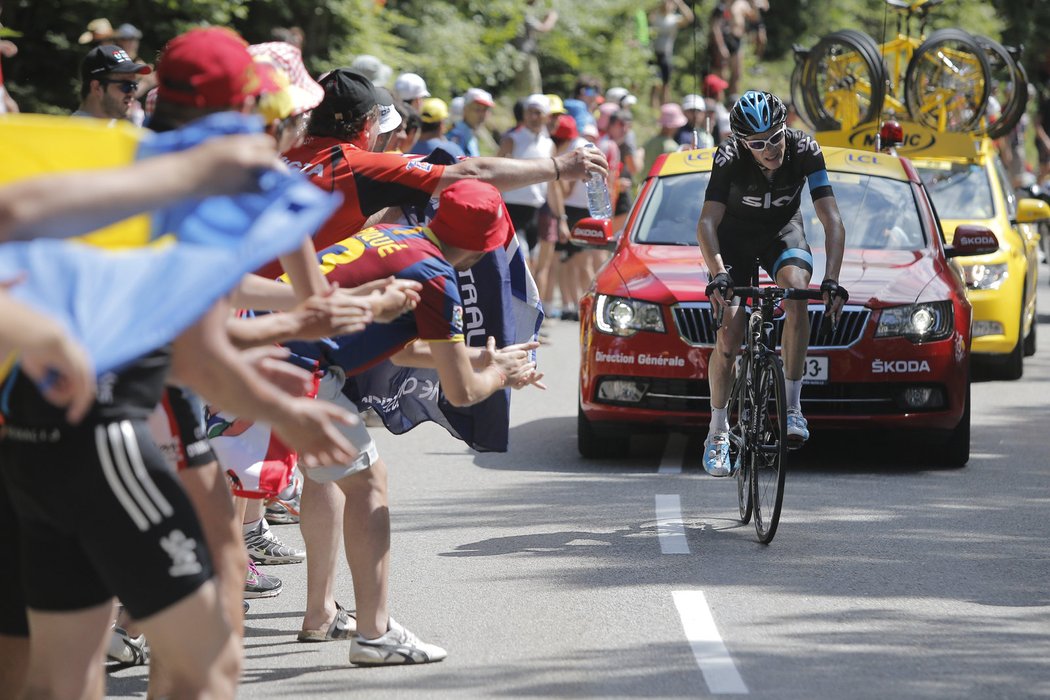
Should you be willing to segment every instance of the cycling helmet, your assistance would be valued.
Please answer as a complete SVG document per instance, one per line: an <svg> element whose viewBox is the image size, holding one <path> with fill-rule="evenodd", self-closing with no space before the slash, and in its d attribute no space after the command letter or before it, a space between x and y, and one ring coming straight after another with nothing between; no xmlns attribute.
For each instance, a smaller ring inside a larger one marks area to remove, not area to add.
<svg viewBox="0 0 1050 700"><path fill-rule="evenodd" d="M772 93L761 91L748 91L737 100L730 112L730 123L733 134L738 137L745 137L758 133L766 132L786 122L787 110L782 101Z"/></svg>

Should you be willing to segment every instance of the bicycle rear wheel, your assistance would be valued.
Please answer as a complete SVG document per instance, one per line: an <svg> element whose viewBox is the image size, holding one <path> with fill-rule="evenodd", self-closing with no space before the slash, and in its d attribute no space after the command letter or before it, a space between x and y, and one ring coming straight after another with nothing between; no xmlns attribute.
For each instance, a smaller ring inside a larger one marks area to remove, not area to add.
<svg viewBox="0 0 1050 700"><path fill-rule="evenodd" d="M739 372L734 382L727 409L729 422L730 454L730 463L736 466L736 473L739 515L742 524L748 524L752 515L752 498L750 482L751 469L747 438L748 431L747 424L748 416L753 414L753 407L747 392L748 361L744 358L741 362Z"/></svg>
<svg viewBox="0 0 1050 700"><path fill-rule="evenodd" d="M905 83L906 104L912 119L938 131L962 132L971 131L977 126L985 111L990 90L991 70L984 51L970 33L954 28L936 30L919 46L908 65Z"/></svg>
<svg viewBox="0 0 1050 700"><path fill-rule="evenodd" d="M885 94L885 69L876 45L869 35L854 31L837 31L824 36L809 52L804 61L799 81L799 87L807 113L817 130L839 130L877 119Z"/></svg>
<svg viewBox="0 0 1050 700"><path fill-rule="evenodd" d="M786 394L784 373L779 358L769 353L756 363L754 388L758 415L758 428L751 456L752 467L752 495L756 533L761 543L768 544L775 535L780 520L786 471L787 442L786 437Z"/></svg>
<svg viewBox="0 0 1050 700"><path fill-rule="evenodd" d="M988 123L986 133L989 138L999 138L1010 133L1026 111L1028 96L1027 77L1023 67L1011 52L1016 50L1019 57L1019 50L1010 49L987 37L975 35L974 38L984 51L990 67L994 92L1000 106L1000 111L998 115L986 113Z"/></svg>

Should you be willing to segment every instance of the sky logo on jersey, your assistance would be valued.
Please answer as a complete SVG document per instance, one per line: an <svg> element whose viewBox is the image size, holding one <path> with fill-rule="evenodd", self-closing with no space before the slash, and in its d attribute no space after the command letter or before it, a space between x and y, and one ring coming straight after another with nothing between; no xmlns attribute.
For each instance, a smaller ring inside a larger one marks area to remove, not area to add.
<svg viewBox="0 0 1050 700"><path fill-rule="evenodd" d="M801 185L790 195L786 195L773 199L771 193L766 193L762 197L746 195L741 198L742 203L747 206L766 209L786 206L795 201L801 191L802 187Z"/></svg>

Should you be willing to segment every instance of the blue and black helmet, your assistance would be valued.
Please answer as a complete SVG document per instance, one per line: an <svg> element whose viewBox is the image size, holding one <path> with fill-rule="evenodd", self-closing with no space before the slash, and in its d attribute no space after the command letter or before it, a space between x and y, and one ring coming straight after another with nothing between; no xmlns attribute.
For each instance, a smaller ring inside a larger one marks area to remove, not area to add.
<svg viewBox="0 0 1050 700"><path fill-rule="evenodd" d="M738 137L746 137L754 134L766 132L785 123L787 114L786 107L780 99L771 93L762 91L748 91L741 96L730 111L730 123L733 134Z"/></svg>

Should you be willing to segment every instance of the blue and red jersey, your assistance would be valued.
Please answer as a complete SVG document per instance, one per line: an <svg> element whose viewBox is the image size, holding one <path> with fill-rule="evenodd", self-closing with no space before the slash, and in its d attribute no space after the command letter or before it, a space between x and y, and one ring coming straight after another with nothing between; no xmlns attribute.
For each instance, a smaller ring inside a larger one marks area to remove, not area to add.
<svg viewBox="0 0 1050 700"><path fill-rule="evenodd" d="M389 276L421 282L420 301L414 310L387 324L373 323L362 332L315 343L294 342L287 345L297 354L340 366L349 376L358 373L392 356L416 339L432 342L464 342L463 309L455 268L444 259L434 234L425 228L400 225L381 225L362 231L319 252L322 271L329 280L346 289Z"/></svg>

